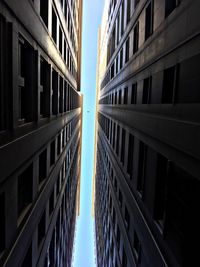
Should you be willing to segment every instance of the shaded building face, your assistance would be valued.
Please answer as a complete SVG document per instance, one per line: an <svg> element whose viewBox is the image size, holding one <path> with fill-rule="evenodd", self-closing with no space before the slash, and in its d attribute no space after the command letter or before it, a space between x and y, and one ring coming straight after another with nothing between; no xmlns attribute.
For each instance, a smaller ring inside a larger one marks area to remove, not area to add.
<svg viewBox="0 0 200 267"><path fill-rule="evenodd" d="M99 41L99 59L97 89L99 97L97 140L97 155L95 186L95 222L97 261L97 266L121 266L125 267L140 266L186 266L195 265L198 261L198 250L195 244L199 238L200 233L198 216L200 188L199 176L200 172L199 157L198 127L199 121L200 96L198 87L200 80L199 68L197 68L200 55L198 32L200 28L199 20L196 10L200 8L199 2L162 0L146 1L124 1L106 1L104 14L106 23L102 23ZM191 21L187 20L187 16L191 16Z"/></svg>
<svg viewBox="0 0 200 267"><path fill-rule="evenodd" d="M34 1L0 1L0 174L0 266L71 266L75 225L77 213L77 204L79 197L80 162L82 113L82 97L80 93L80 72L82 0L70 1L57 1L42 0Z"/></svg>

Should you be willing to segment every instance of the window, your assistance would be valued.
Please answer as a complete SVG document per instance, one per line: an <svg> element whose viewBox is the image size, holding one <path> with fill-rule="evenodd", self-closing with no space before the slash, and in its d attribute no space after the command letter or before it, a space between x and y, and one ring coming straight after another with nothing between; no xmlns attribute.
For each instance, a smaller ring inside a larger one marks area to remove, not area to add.
<svg viewBox="0 0 200 267"><path fill-rule="evenodd" d="M174 103L175 99L175 94L177 82L177 66L174 66L164 70L163 86L162 95L162 103Z"/></svg>
<svg viewBox="0 0 200 267"><path fill-rule="evenodd" d="M46 212L44 211L41 218L39 223L38 226L38 247L39 247L45 235L45 230L46 226L45 228L46 224L45 226L46 222Z"/></svg>
<svg viewBox="0 0 200 267"><path fill-rule="evenodd" d="M49 215L51 215L54 209L54 188L50 196L49 201Z"/></svg>
<svg viewBox="0 0 200 267"><path fill-rule="evenodd" d="M130 222L130 215L128 211L127 207L125 207L125 223L127 230L129 230Z"/></svg>
<svg viewBox="0 0 200 267"><path fill-rule="evenodd" d="M67 58L67 51L66 53L67 46L66 48L67 44L66 46L66 40L64 38L64 60L66 64Z"/></svg>
<svg viewBox="0 0 200 267"><path fill-rule="evenodd" d="M2 193L0 195L0 238L1 236L0 241L0 254L5 248L5 195L6 194Z"/></svg>
<svg viewBox="0 0 200 267"><path fill-rule="evenodd" d="M31 267L32 267L32 242L28 249L28 251L27 251L24 259L21 265L19 266L24 267L30 266Z"/></svg>
<svg viewBox="0 0 200 267"><path fill-rule="evenodd" d="M58 113L58 73L54 70L53 69L52 76L52 113L53 115L57 115Z"/></svg>
<svg viewBox="0 0 200 267"><path fill-rule="evenodd" d="M132 85L131 100L131 104L136 104L137 102L137 83L135 83L133 84Z"/></svg>
<svg viewBox="0 0 200 267"><path fill-rule="evenodd" d="M67 90L68 84L65 80L64 83L64 112L68 111L67 110Z"/></svg>
<svg viewBox="0 0 200 267"><path fill-rule="evenodd" d="M165 0L165 17L168 17L172 12L178 5L180 0Z"/></svg>
<svg viewBox="0 0 200 267"><path fill-rule="evenodd" d="M121 208L123 203L123 198L120 188L119 191L119 204Z"/></svg>
<svg viewBox="0 0 200 267"><path fill-rule="evenodd" d="M55 162L55 140L51 142L50 147L50 166L52 166Z"/></svg>
<svg viewBox="0 0 200 267"><path fill-rule="evenodd" d="M23 123L33 121L36 101L34 91L34 53L33 49L25 39L23 39L21 35L19 35L18 50L18 73L19 77L18 82L18 115L19 123Z"/></svg>
<svg viewBox="0 0 200 267"><path fill-rule="evenodd" d="M127 25L129 23L130 19L131 5L131 0L127 0Z"/></svg>
<svg viewBox="0 0 200 267"><path fill-rule="evenodd" d="M166 209L166 193L167 179L169 167L169 163L168 159L161 155L162 154L157 154L157 165L156 182L155 195L154 214L154 218L161 227L163 228L164 224L165 215Z"/></svg>
<svg viewBox="0 0 200 267"><path fill-rule="evenodd" d="M139 156L138 160L139 158L138 165L138 172L137 189L140 194L144 193L143 192L145 178L146 166L146 159L147 147L144 143L140 141L139 150Z"/></svg>
<svg viewBox="0 0 200 267"><path fill-rule="evenodd" d="M145 79L144 78L143 87L143 93L142 100L142 104L150 104L151 98L151 91L152 79L153 78L149 77Z"/></svg>
<svg viewBox="0 0 200 267"><path fill-rule="evenodd" d="M52 37L55 43L57 44L57 17L54 9L52 6Z"/></svg>
<svg viewBox="0 0 200 267"><path fill-rule="evenodd" d="M50 66L45 59L41 57L40 60L40 114L42 117L46 117L49 116L49 111L50 105L49 107L50 95Z"/></svg>
<svg viewBox="0 0 200 267"><path fill-rule="evenodd" d="M124 166L125 149L125 145L126 137L126 133L125 129L122 129L121 144L121 161Z"/></svg>
<svg viewBox="0 0 200 267"><path fill-rule="evenodd" d="M46 26L48 29L48 2L50 1L46 0L40 0L40 15Z"/></svg>
<svg viewBox="0 0 200 267"><path fill-rule="evenodd" d="M121 6L121 37L123 35L124 31L124 7L125 1L123 0Z"/></svg>
<svg viewBox="0 0 200 267"><path fill-rule="evenodd" d="M118 104L121 104L122 95L122 91L120 89L119 91L119 95Z"/></svg>
<svg viewBox="0 0 200 267"><path fill-rule="evenodd" d="M116 75L118 72L118 54L116 57L116 61L115 65L116 69Z"/></svg>
<svg viewBox="0 0 200 267"><path fill-rule="evenodd" d="M123 65L123 46L122 49L120 51L120 69L122 69Z"/></svg>
<svg viewBox="0 0 200 267"><path fill-rule="evenodd" d="M125 62L126 64L129 60L129 47L130 39L128 36L128 40L127 38L125 46L126 48L125 58Z"/></svg>
<svg viewBox="0 0 200 267"><path fill-rule="evenodd" d="M122 266L125 267L127 267L127 258L124 248L123 249L122 262Z"/></svg>
<svg viewBox="0 0 200 267"><path fill-rule="evenodd" d="M141 0L135 0L135 5L134 6L136 7L140 1Z"/></svg>
<svg viewBox="0 0 200 267"><path fill-rule="evenodd" d="M140 261L141 247L141 245L137 234L135 230L134 233L134 244L133 244L136 260L136 262L139 263Z"/></svg>
<svg viewBox="0 0 200 267"><path fill-rule="evenodd" d="M145 40L146 40L152 35L153 31L153 11L152 2L150 2L147 7L145 13Z"/></svg>
<svg viewBox="0 0 200 267"><path fill-rule="evenodd" d="M6 82L4 78L5 76L6 67L5 52L7 48L6 47L7 45L5 41L6 39L6 22L3 16L2 17L0 13L0 131L3 130L5 130L7 127L7 120L8 122L7 115L8 114L7 109L6 91Z"/></svg>
<svg viewBox="0 0 200 267"><path fill-rule="evenodd" d="M134 34L133 39L134 37L133 42L133 54L134 54L138 51L139 43L139 21L138 21L135 26L134 29Z"/></svg>
<svg viewBox="0 0 200 267"><path fill-rule="evenodd" d="M121 126L117 125L117 131L116 144L116 154L119 155L119 146L120 132L120 127Z"/></svg>
<svg viewBox="0 0 200 267"><path fill-rule="evenodd" d="M47 176L47 150L45 149L39 156L39 185Z"/></svg>
<svg viewBox="0 0 200 267"><path fill-rule="evenodd" d="M114 77L114 68L115 70L114 66L115 68L114 64L114 62L111 67L111 79L115 78Z"/></svg>
<svg viewBox="0 0 200 267"><path fill-rule="evenodd" d="M125 87L124 90L124 104L128 104L128 87Z"/></svg>
<svg viewBox="0 0 200 267"><path fill-rule="evenodd" d="M59 113L63 113L63 103L64 105L63 100L64 100L63 97L63 79L60 75L59 90Z"/></svg>
<svg viewBox="0 0 200 267"><path fill-rule="evenodd" d="M116 240L118 248L119 248L120 244L120 230L118 224L117 226L117 231Z"/></svg>
<svg viewBox="0 0 200 267"><path fill-rule="evenodd" d="M18 209L18 218L22 213L28 206L32 201L32 197L33 197L32 193L33 185L33 164L31 164L28 168L24 170L24 172L19 175L18 178L18 186L17 184L18 191L17 189L18 195L17 193L18 199L17 205Z"/></svg>
<svg viewBox="0 0 200 267"><path fill-rule="evenodd" d="M61 152L61 134L59 134L57 138L57 155L59 156Z"/></svg>
<svg viewBox="0 0 200 267"><path fill-rule="evenodd" d="M134 178L133 177L133 164L134 148L134 136L131 134L129 134L129 139L128 154L128 158L127 173L130 175L130 179Z"/></svg>
<svg viewBox="0 0 200 267"><path fill-rule="evenodd" d="M59 50L62 56L63 42L63 34L61 29L59 26Z"/></svg>

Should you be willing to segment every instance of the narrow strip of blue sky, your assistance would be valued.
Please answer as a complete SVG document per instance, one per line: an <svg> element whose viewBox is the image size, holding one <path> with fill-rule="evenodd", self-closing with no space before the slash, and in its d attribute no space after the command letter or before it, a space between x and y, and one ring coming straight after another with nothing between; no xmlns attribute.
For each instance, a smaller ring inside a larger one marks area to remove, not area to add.
<svg viewBox="0 0 200 267"><path fill-rule="evenodd" d="M83 116L83 129L82 152L82 161L81 182L80 215L77 222L76 234L75 239L74 258L73 267L95 267L94 238L94 222L91 215L92 204L92 180L94 156L94 132L95 110L96 76L97 45L98 35L98 28L101 22L101 18L103 10L104 0L83 0L83 24L82 47L82 68L81 91L84 95Z"/></svg>

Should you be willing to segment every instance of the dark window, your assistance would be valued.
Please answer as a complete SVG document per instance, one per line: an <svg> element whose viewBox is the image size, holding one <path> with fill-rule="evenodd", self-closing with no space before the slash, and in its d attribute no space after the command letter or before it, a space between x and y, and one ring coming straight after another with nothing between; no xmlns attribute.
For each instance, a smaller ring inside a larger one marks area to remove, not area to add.
<svg viewBox="0 0 200 267"><path fill-rule="evenodd" d="M151 93L152 79L153 78L149 77L145 79L144 78L143 87L143 91L142 104L150 104L151 98Z"/></svg>
<svg viewBox="0 0 200 267"><path fill-rule="evenodd" d="M136 104L137 102L137 83L135 83L133 84L132 85L131 100L131 104Z"/></svg>
<svg viewBox="0 0 200 267"><path fill-rule="evenodd" d="M58 73L54 70L53 69L52 76L52 92L53 90L52 95L52 113L53 115L57 115L58 113Z"/></svg>
<svg viewBox="0 0 200 267"><path fill-rule="evenodd" d="M64 102L63 95L63 79L60 75L59 91L59 113L62 113L63 111L63 103L64 105L63 100Z"/></svg>
<svg viewBox="0 0 200 267"><path fill-rule="evenodd" d="M128 36L128 40L127 38L125 46L126 47L125 58L125 63L129 61L129 47L130 39Z"/></svg>
<svg viewBox="0 0 200 267"><path fill-rule="evenodd" d="M118 72L118 54L116 57L116 61L115 65L116 69L116 75Z"/></svg>
<svg viewBox="0 0 200 267"><path fill-rule="evenodd" d="M32 201L32 197L33 179L33 165L31 164L25 171L18 176L18 218L21 214L27 207Z"/></svg>
<svg viewBox="0 0 200 267"><path fill-rule="evenodd" d="M48 2L50 1L46 0L40 0L40 15L46 26L48 29Z"/></svg>
<svg viewBox="0 0 200 267"><path fill-rule="evenodd" d="M68 111L67 110L67 90L68 84L65 80L64 85L64 112Z"/></svg>
<svg viewBox="0 0 200 267"><path fill-rule="evenodd" d="M141 247L141 245L137 234L135 230L134 233L134 242L133 247L134 245L134 250L136 258L137 263L141 262L140 261Z"/></svg>
<svg viewBox="0 0 200 267"><path fill-rule="evenodd" d="M50 112L49 111L50 92L50 67L46 61L41 56L40 63L40 114L43 118L44 117L48 116Z"/></svg>
<svg viewBox="0 0 200 267"><path fill-rule="evenodd" d="M167 177L169 166L169 160L160 154L158 154L157 157L157 169L156 180L155 197L154 214L154 218L159 224L162 228L164 226L164 222L166 209L166 193Z"/></svg>
<svg viewBox="0 0 200 267"><path fill-rule="evenodd" d="M131 5L131 0L127 0L127 25L129 23L130 19Z"/></svg>
<svg viewBox="0 0 200 267"><path fill-rule="evenodd" d="M140 1L141 0L135 0L135 6L134 4L135 8L137 5Z"/></svg>
<svg viewBox="0 0 200 267"><path fill-rule="evenodd" d="M127 171L130 176L130 179L132 179L133 175L133 164L134 148L134 136L131 134L129 134L129 139L128 154L128 160Z"/></svg>
<svg viewBox="0 0 200 267"><path fill-rule="evenodd" d="M63 41L63 34L61 29L59 26L59 50L62 56Z"/></svg>
<svg viewBox="0 0 200 267"><path fill-rule="evenodd" d="M50 196L49 201L49 215L51 215L54 209L54 190L53 190Z"/></svg>
<svg viewBox="0 0 200 267"><path fill-rule="evenodd" d="M174 66L164 70L163 86L162 97L162 103L173 103L175 99L176 82L176 78L177 68L178 67Z"/></svg>
<svg viewBox="0 0 200 267"><path fill-rule="evenodd" d="M146 164L146 160L147 146L142 142L140 142L139 149L138 168L138 172L137 189L140 194L144 193L143 192L144 184L145 180Z"/></svg>
<svg viewBox="0 0 200 267"><path fill-rule="evenodd" d="M138 21L135 26L134 29L134 34L133 39L134 37L133 42L133 54L134 54L138 51L139 43L139 21Z"/></svg>
<svg viewBox="0 0 200 267"><path fill-rule="evenodd" d="M55 162L55 140L51 142L50 147L50 166L52 166Z"/></svg>
<svg viewBox="0 0 200 267"><path fill-rule="evenodd" d="M127 258L124 248L123 249L122 262L122 266L125 267L127 267Z"/></svg>
<svg viewBox="0 0 200 267"><path fill-rule="evenodd" d="M124 165L125 150L125 145L126 137L126 133L125 129L122 129L121 144L121 158L120 158L123 165Z"/></svg>
<svg viewBox="0 0 200 267"><path fill-rule="evenodd" d="M52 6L52 37L55 43L57 43L57 17L54 9Z"/></svg>
<svg viewBox="0 0 200 267"><path fill-rule="evenodd" d="M121 104L122 95L122 91L120 89L119 91L119 95L118 104Z"/></svg>
<svg viewBox="0 0 200 267"><path fill-rule="evenodd" d="M34 74L35 76L34 67L34 51L27 41L20 36L19 35L18 52L18 73L19 77L18 82L18 118L20 123L28 122L33 121L36 101L34 90Z"/></svg>
<svg viewBox="0 0 200 267"><path fill-rule="evenodd" d="M165 17L168 17L177 6L178 4L178 0L165 0Z"/></svg>
<svg viewBox="0 0 200 267"><path fill-rule="evenodd" d="M122 49L120 51L120 69L122 69L123 65L123 46Z"/></svg>
<svg viewBox="0 0 200 267"><path fill-rule="evenodd" d="M66 44L66 40L64 38L64 60L66 64L67 58L67 53L66 48L67 50Z"/></svg>
<svg viewBox="0 0 200 267"><path fill-rule="evenodd" d="M128 102L128 87L125 87L124 90L124 104L127 104Z"/></svg>
<svg viewBox="0 0 200 267"><path fill-rule="evenodd" d="M41 183L47 176L47 150L45 149L39 156L39 183Z"/></svg>
<svg viewBox="0 0 200 267"><path fill-rule="evenodd" d="M153 31L153 16L152 3L150 2L147 7L146 9L145 18L145 40L146 40L152 35Z"/></svg>
<svg viewBox="0 0 200 267"><path fill-rule="evenodd" d="M116 144L116 154L119 155L119 147L120 133L120 127L121 126L117 125L117 131Z"/></svg>
<svg viewBox="0 0 200 267"><path fill-rule="evenodd" d="M49 266L55 266L55 231L54 229L51 239L49 249Z"/></svg>
<svg viewBox="0 0 200 267"><path fill-rule="evenodd" d="M123 35L124 31L124 9L125 1L123 0L121 6L121 37Z"/></svg>
<svg viewBox="0 0 200 267"><path fill-rule="evenodd" d="M114 76L114 68L115 70L114 66L115 68L114 64L114 62L111 67L111 80Z"/></svg>
<svg viewBox="0 0 200 267"><path fill-rule="evenodd" d="M120 207L122 207L123 199L123 198L120 188L119 191L119 203Z"/></svg>
<svg viewBox="0 0 200 267"><path fill-rule="evenodd" d="M6 25L6 21L4 17L0 15L0 131L8 128L9 117L8 106L8 97L9 93L6 87L8 79L5 79L7 73L12 65L10 62L6 62L7 60L7 56L13 53L10 53L10 46L12 46L12 42L7 42L6 34L7 35L8 34ZM8 43L10 43L9 47ZM10 81L13 79L9 79ZM7 66L11 65L10 66L10 67ZM7 51L8 53L5 52Z"/></svg>
<svg viewBox="0 0 200 267"><path fill-rule="evenodd" d="M30 246L31 247L29 247L27 252L26 253L25 257L21 265L21 267L25 267L29 266L32 267L32 242Z"/></svg>
<svg viewBox="0 0 200 267"><path fill-rule="evenodd" d="M5 248L5 195L6 194L2 193L0 195L0 254Z"/></svg>
<svg viewBox="0 0 200 267"><path fill-rule="evenodd" d="M59 156L61 152L61 134L59 134L57 138L57 155Z"/></svg>
<svg viewBox="0 0 200 267"><path fill-rule="evenodd" d="M116 238L118 249L120 245L120 230L118 224L117 226L117 234Z"/></svg>
<svg viewBox="0 0 200 267"><path fill-rule="evenodd" d="M127 230L129 230L130 222L130 215L128 211L127 207L125 207L125 223Z"/></svg>
<svg viewBox="0 0 200 267"><path fill-rule="evenodd" d="M41 218L39 223L38 226L38 247L39 247L45 235L45 230L46 226L45 228L46 220L46 215L45 211L44 211Z"/></svg>

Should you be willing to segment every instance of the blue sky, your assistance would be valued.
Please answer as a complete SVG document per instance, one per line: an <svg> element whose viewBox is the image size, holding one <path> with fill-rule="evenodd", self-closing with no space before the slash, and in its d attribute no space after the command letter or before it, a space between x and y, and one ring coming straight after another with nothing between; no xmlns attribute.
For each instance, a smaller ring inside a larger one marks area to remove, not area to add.
<svg viewBox="0 0 200 267"><path fill-rule="evenodd" d="M81 200L80 215L78 219L76 228L75 245L73 267L95 267L94 235L94 222L91 215L92 187L93 164L94 152L94 130L95 110L96 76L97 45L98 33L98 28L101 22L101 18L103 10L104 0L83 0L83 18L82 53L82 64L81 91L84 95L83 116L82 164L81 179Z"/></svg>

